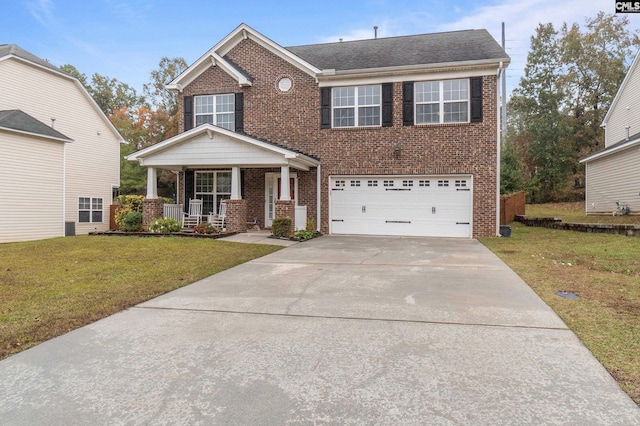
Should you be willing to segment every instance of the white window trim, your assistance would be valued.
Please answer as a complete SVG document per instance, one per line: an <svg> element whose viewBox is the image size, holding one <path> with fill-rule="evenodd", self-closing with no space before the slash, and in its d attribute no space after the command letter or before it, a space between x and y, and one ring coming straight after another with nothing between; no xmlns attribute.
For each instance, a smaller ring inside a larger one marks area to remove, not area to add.
<svg viewBox="0 0 640 426"><path fill-rule="evenodd" d="M227 199L231 199L231 188L229 192L217 192L217 181L219 173L229 173L231 176L232 170L228 170L196 170L194 173L194 182L193 180L194 191L193 198L200 199L197 195L212 195L214 204L212 213L217 213L219 209L218 201L217 200L219 195L223 196L228 195ZM213 191L209 192L205 192L199 191L197 189L198 174L203 174L206 173L213 173ZM209 212L203 211L203 214L208 214Z"/></svg>
<svg viewBox="0 0 640 426"><path fill-rule="evenodd" d="M224 93L222 94L196 95L194 96L193 103L193 126L196 127L197 125L197 118L200 116L213 116L213 125L218 125L218 115L230 115L234 116L233 122L235 127L235 94L231 93ZM205 97L213 97L213 113L197 113L196 104L197 103L196 98L202 98ZM223 96L230 96L233 100L233 107L231 111L218 112L218 99ZM226 129L228 130L235 131L235 128L233 129Z"/></svg>
<svg viewBox="0 0 640 426"><path fill-rule="evenodd" d="M368 84L370 85L351 86L333 87L331 91L331 128L345 128L382 127L382 84ZM380 103L376 104L366 104L358 105L358 93L360 88L369 87L374 86L379 87L380 99ZM334 106L334 90L339 89L346 88L349 87L354 87L354 106ZM359 119L359 109L365 107L378 107L380 124L368 125L364 125L362 126L358 125ZM334 115L335 109L346 109L349 108L354 108L354 126L335 126Z"/></svg>
<svg viewBox="0 0 640 426"><path fill-rule="evenodd" d="M105 204L104 202L104 198L100 197L79 196L77 200L78 223L104 223L105 213L104 208ZM80 199L89 199L89 209L80 209ZM80 212L89 212L89 221L80 221ZM101 221L93 221L93 213L98 211L102 212ZM93 210L93 204L94 200L100 200L101 202L102 208L98 210L99 209Z"/></svg>
<svg viewBox="0 0 640 426"><path fill-rule="evenodd" d="M470 79L464 79L440 80L438 81L418 81L414 83L414 100L417 92L416 88L417 84L424 83L432 83L436 82L439 83L439 101L435 102L422 102L414 101L413 111L414 113L414 125L426 125L449 124L470 123L471 106L470 93ZM467 96L466 100L459 100L445 101L443 96L444 92L444 81L465 81L467 86ZM467 121L462 121L444 122L444 105L448 103L457 103L461 102L467 102ZM439 104L438 121L437 123L426 122L422 123L418 123L417 105L428 105L431 104Z"/></svg>

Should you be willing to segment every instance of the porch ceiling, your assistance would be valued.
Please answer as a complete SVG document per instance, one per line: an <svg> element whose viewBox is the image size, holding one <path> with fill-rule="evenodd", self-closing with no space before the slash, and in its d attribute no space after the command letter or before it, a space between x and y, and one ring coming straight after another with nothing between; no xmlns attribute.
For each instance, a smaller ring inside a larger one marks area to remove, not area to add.
<svg viewBox="0 0 640 426"><path fill-rule="evenodd" d="M233 132L209 124L205 124L132 154L126 157L129 161L138 161L141 166L173 170L180 170L201 167L205 168L238 166L244 168L266 168L287 166L306 171L320 164L318 160L300 153L242 134Z"/></svg>

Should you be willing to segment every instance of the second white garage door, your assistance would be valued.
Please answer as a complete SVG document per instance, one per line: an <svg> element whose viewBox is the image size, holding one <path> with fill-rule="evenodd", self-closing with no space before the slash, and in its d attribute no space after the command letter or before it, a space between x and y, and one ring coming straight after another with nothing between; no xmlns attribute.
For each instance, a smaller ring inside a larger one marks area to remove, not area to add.
<svg viewBox="0 0 640 426"><path fill-rule="evenodd" d="M471 238L472 233L472 176L337 176L330 179L330 213L331 233L338 234L420 236L461 237Z"/></svg>

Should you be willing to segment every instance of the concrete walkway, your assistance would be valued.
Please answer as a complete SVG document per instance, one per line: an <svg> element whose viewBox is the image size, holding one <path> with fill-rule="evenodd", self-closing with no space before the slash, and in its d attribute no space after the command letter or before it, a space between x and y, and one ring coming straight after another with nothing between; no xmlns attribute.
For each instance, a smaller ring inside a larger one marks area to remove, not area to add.
<svg viewBox="0 0 640 426"><path fill-rule="evenodd" d="M640 410L565 325L505 264L474 240L326 236L290 247L215 275L45 343L0 362L0 425L102 424L339 425L483 425L523 424L640 425Z"/></svg>

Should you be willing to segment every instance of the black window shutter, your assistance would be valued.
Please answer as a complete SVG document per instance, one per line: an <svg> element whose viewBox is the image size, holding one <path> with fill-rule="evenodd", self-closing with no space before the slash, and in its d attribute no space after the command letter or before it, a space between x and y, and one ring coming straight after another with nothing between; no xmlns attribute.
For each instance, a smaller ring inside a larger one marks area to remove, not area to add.
<svg viewBox="0 0 640 426"><path fill-rule="evenodd" d="M244 112L243 93L235 93L235 132L244 132Z"/></svg>
<svg viewBox="0 0 640 426"><path fill-rule="evenodd" d="M321 90L321 122L320 128L331 128L331 87L322 87Z"/></svg>
<svg viewBox="0 0 640 426"><path fill-rule="evenodd" d="M184 122L184 132L193 128L193 96L184 96L183 100Z"/></svg>
<svg viewBox="0 0 640 426"><path fill-rule="evenodd" d="M389 127L393 125L393 83L383 83L382 86L382 127Z"/></svg>
<svg viewBox="0 0 640 426"><path fill-rule="evenodd" d="M184 211L187 212L189 211L189 200L195 196L194 187L194 180L195 176L193 170L186 170L184 173L184 186L185 190L184 199Z"/></svg>
<svg viewBox="0 0 640 426"><path fill-rule="evenodd" d="M483 98L482 81L482 77L471 77L470 80L470 122L482 122L483 118L482 104Z"/></svg>
<svg viewBox="0 0 640 426"><path fill-rule="evenodd" d="M403 82L403 126L409 126L414 124L414 82Z"/></svg>

